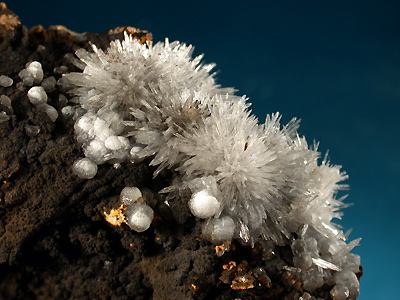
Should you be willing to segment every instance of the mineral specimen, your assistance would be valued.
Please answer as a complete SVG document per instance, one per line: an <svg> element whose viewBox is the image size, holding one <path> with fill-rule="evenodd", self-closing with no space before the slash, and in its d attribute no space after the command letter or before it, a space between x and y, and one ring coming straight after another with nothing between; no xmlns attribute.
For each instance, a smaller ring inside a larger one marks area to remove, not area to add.
<svg viewBox="0 0 400 300"><path fill-rule="evenodd" d="M82 145L89 164L115 163L151 157L150 165L158 166L154 173L154 177L165 169L173 169L177 174L175 183L161 191L173 197L184 191L193 193L188 205L193 215L206 221L203 227L203 236L215 243L239 239L252 246L259 241L273 241L275 245L290 245L294 255L295 274L302 279L305 289L311 292L327 283L337 283L331 293L335 299L342 299L347 292L351 300L359 295L359 286L355 276L360 263L350 251L358 244L359 240L346 244L346 236L331 220L341 216L342 198L336 199L336 193L343 187L338 183L348 178L339 166L332 166L326 158L318 165L319 153L316 146L310 149L304 137L300 137L297 131L299 122L295 119L281 127L279 113L267 115L265 123L260 125L255 117L250 114L246 98L236 96L231 88L223 89L218 86L210 72L214 66L201 64L202 55L191 59L192 47L177 42L153 43L143 44L125 33L125 39L112 42L105 53L92 44L93 53L80 49L75 54L80 58L74 63L84 71L65 74L58 83L78 99L78 105L87 112L75 121L76 138ZM141 232L149 228L153 215L152 209L144 204L132 203L126 211L128 223L132 229ZM88 172L84 171L81 176L89 177Z"/></svg>

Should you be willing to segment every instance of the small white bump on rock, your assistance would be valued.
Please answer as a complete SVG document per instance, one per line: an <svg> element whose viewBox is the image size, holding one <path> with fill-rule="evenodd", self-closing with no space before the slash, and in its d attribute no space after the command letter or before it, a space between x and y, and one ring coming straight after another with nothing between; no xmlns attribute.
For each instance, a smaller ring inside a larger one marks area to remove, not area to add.
<svg viewBox="0 0 400 300"><path fill-rule="evenodd" d="M220 209L220 202L213 196L209 194L206 189L200 191L193 194L189 202L189 206L190 210L194 216L199 218L203 218L203 219L212 217L219 213Z"/></svg>
<svg viewBox="0 0 400 300"><path fill-rule="evenodd" d="M30 137L34 137L38 135L40 131L40 128L38 126L32 125L26 125L25 127L25 131L28 136Z"/></svg>
<svg viewBox="0 0 400 300"><path fill-rule="evenodd" d="M93 129L93 125L95 120L95 116L91 113L86 113L84 114L78 118L74 125L74 128L75 132L78 142L83 143L87 143L89 140L94 138ZM74 115L75 117L76 112L76 110Z"/></svg>
<svg viewBox="0 0 400 300"><path fill-rule="evenodd" d="M8 121L10 118L6 113L7 112L2 111L1 113L0 111L0 123Z"/></svg>
<svg viewBox="0 0 400 300"><path fill-rule="evenodd" d="M315 297L311 296L309 293L305 292L304 293L299 299L300 300L315 300Z"/></svg>
<svg viewBox="0 0 400 300"><path fill-rule="evenodd" d="M4 95L1 95L0 98L0 104L5 106L6 107L12 112L13 112L12 103L11 105L11 100L8 96Z"/></svg>
<svg viewBox="0 0 400 300"><path fill-rule="evenodd" d="M43 71L41 63L36 61L31 62L26 64L26 68L20 71L18 75L22 80L24 84L28 86L32 86L36 84L40 84L40 83L43 79Z"/></svg>
<svg viewBox="0 0 400 300"><path fill-rule="evenodd" d="M0 86L5 87L9 87L13 84L13 80L9 77L5 75L1 75L0 78Z"/></svg>
<svg viewBox="0 0 400 300"><path fill-rule="evenodd" d="M141 159L138 155L138 153L144 149L140 146L133 146L130 151L129 154L129 158L131 162L135 163L140 161Z"/></svg>
<svg viewBox="0 0 400 300"><path fill-rule="evenodd" d="M53 122L55 122L57 120L58 116L58 111L52 106L46 103L42 103L37 106L40 110L41 110L45 112L51 120Z"/></svg>
<svg viewBox="0 0 400 300"><path fill-rule="evenodd" d="M127 223L133 231L134 230L139 233L148 229L149 228L154 217L154 213L152 209L148 205L139 203L132 203L126 208L125 213Z"/></svg>
<svg viewBox="0 0 400 300"><path fill-rule="evenodd" d="M47 102L47 95L43 87L39 86L35 86L35 87L30 88L27 94L29 99L32 104L36 105Z"/></svg>
<svg viewBox="0 0 400 300"><path fill-rule="evenodd" d="M75 111L73 107L69 106L66 106L61 109L61 113L66 117L72 117L74 115Z"/></svg>
<svg viewBox="0 0 400 300"><path fill-rule="evenodd" d="M42 54L46 49L47 48L43 45L40 45L38 46L36 51Z"/></svg>
<svg viewBox="0 0 400 300"><path fill-rule="evenodd" d="M121 191L120 196L120 197L124 205L128 206L133 203L136 202L138 198L142 197L142 194L140 190L136 187L126 187Z"/></svg>
<svg viewBox="0 0 400 300"><path fill-rule="evenodd" d="M235 228L235 223L231 217L227 216L223 216L219 218L212 218L208 220L203 229L203 234L206 239L215 244L223 242L232 240L234 234Z"/></svg>
<svg viewBox="0 0 400 300"><path fill-rule="evenodd" d="M81 178L88 179L89 179L93 178L96 174L98 169L97 165L87 158L81 158L76 160L73 164L72 169L74 174Z"/></svg>

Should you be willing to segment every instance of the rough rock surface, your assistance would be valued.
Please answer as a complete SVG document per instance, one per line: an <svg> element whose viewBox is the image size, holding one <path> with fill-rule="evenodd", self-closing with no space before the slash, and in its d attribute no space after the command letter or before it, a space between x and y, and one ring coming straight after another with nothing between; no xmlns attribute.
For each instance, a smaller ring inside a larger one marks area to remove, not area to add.
<svg viewBox="0 0 400 300"><path fill-rule="evenodd" d="M199 222L190 214L187 204L189 194L166 202L162 195L156 195L155 217L150 229L140 234L130 230L128 226L113 226L105 221L104 212L119 206L119 194L125 186L136 186L157 191L169 185L173 178L173 172L165 172L154 179L147 160L135 165L127 163L117 170L110 165L101 165L95 178L86 181L72 174L71 167L75 159L82 155L81 148L74 139L73 120L63 116L61 110L67 103L58 97L61 91L58 87L48 95L48 103L57 109L59 116L55 122L29 102L27 95L28 87L22 84L18 74L29 61L41 61L45 79L53 75L57 81L65 71L78 71L71 61L71 53L80 48L89 49L89 41L104 49L112 40L122 38L124 29L143 42L152 39L149 33L130 27L119 27L103 34L75 33L62 26L52 26L46 29L36 26L28 30L2 2L0 8L0 74L12 78L14 82L11 87L0 87L0 94L11 98L12 108L0 104L0 110L10 116L9 120L0 123L0 299L288 299L299 299L304 293L301 281L289 272L293 262L290 248L258 244L253 248L235 243L222 255L221 249L201 239ZM317 298L330 299L329 293L330 287L324 286L312 295ZM27 130L27 125L35 126L41 130L36 136Z"/></svg>

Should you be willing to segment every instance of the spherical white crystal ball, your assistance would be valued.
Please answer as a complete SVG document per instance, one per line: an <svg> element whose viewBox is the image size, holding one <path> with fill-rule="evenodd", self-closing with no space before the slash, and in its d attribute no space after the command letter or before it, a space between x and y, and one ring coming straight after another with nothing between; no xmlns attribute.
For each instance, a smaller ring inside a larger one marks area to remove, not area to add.
<svg viewBox="0 0 400 300"><path fill-rule="evenodd" d="M43 87L39 86L35 86L35 87L30 88L27 94L28 97L31 103L35 105L36 105L48 102L47 101L47 95Z"/></svg>
<svg viewBox="0 0 400 300"><path fill-rule="evenodd" d="M148 205L139 203L132 203L126 208L125 213L127 223L133 231L134 230L139 233L148 229L149 228L154 216L154 212L153 211Z"/></svg>
<svg viewBox="0 0 400 300"><path fill-rule="evenodd" d="M122 201L124 205L128 206L132 203L136 202L138 198L142 197L142 194L138 187L126 187L121 191L120 196Z"/></svg>
<svg viewBox="0 0 400 300"><path fill-rule="evenodd" d="M81 158L74 161L72 169L74 174L80 177L80 178L89 179L93 178L96 174L98 169L97 165L87 158Z"/></svg>
<svg viewBox="0 0 400 300"><path fill-rule="evenodd" d="M199 218L203 218L203 219L212 217L219 213L220 209L220 202L213 196L209 194L207 190L201 190L201 191L194 193L191 198L189 202L189 206L190 210L194 216Z"/></svg>

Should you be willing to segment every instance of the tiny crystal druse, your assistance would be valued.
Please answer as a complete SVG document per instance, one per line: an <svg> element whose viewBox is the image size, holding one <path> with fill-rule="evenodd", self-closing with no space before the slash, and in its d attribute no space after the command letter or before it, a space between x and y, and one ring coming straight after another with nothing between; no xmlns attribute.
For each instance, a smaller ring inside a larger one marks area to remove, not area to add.
<svg viewBox="0 0 400 300"><path fill-rule="evenodd" d="M203 236L212 242L221 243L234 239L250 244L271 240L277 245L290 245L294 255L294 271L302 280L306 290L312 291L326 283L335 286L330 293L334 299L355 299L359 293L359 285L356 275L360 265L359 256L350 253L360 240L346 243L346 235L330 220L341 217L342 199L336 199L337 192L341 187L338 183L348 178L337 166L330 165L326 158L319 166L317 149L310 149L304 137L297 134L298 122L294 119L285 126L280 126L280 114L267 115L265 123L261 125L251 112L245 98L234 95L235 89L219 87L210 73L214 65L200 63L202 57L191 58L193 47L175 42L141 44L130 36L125 35L125 40L112 42L106 52L93 46L93 54L82 49L75 52L79 59L76 64L83 72L65 74L60 83L75 96L75 131L77 139L82 145L86 157L78 159L72 169L81 178L93 178L99 165L108 162L119 168L124 161L135 163L148 157L152 159L150 165L157 166L154 176L166 168L175 170L178 176L173 185L161 191L173 197L183 190L189 190L193 196L187 203L194 216L203 219ZM149 228L153 214L152 208L143 199L138 189L123 190L121 197L126 207L125 214L130 227L139 232ZM31 93L34 100L42 97L39 90Z"/></svg>

